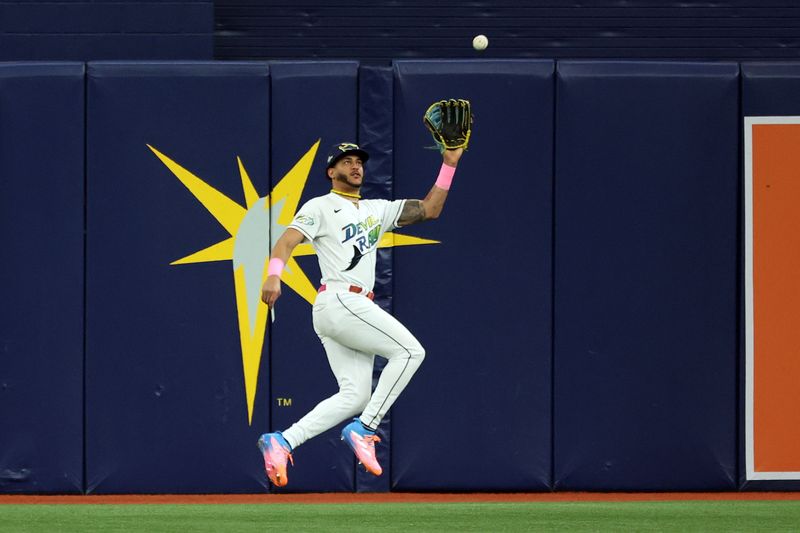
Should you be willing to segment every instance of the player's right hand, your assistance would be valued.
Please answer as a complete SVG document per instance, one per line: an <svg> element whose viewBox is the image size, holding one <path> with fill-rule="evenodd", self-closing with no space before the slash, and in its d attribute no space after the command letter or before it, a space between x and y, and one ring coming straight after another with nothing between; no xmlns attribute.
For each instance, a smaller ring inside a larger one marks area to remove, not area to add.
<svg viewBox="0 0 800 533"><path fill-rule="evenodd" d="M272 275L267 278L262 287L261 300L270 307L273 307L276 301L281 295L281 286L280 277L276 275Z"/></svg>

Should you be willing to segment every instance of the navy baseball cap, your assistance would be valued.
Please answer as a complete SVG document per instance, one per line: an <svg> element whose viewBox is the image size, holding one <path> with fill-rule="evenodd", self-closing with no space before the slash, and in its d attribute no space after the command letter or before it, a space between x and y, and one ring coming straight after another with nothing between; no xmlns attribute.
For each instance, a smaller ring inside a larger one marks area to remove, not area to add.
<svg viewBox="0 0 800 533"><path fill-rule="evenodd" d="M343 142L332 145L328 153L326 170L336 165L339 160L345 156L353 154L358 156L364 164L369 158L369 154L360 148L357 144L347 142Z"/></svg>

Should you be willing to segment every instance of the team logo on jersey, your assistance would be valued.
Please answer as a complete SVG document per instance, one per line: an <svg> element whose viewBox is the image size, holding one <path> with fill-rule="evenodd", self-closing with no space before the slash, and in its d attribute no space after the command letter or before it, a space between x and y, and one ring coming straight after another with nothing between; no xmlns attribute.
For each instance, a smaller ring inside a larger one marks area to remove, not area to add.
<svg viewBox="0 0 800 533"><path fill-rule="evenodd" d="M294 221L300 224L308 226L312 226L316 223L315 222L313 218L309 216L300 214L302 215L297 215L294 219Z"/></svg>
<svg viewBox="0 0 800 533"><path fill-rule="evenodd" d="M229 238L170 263L176 265L216 261L232 261L241 349L248 424L252 423L259 372L269 311L260 299L261 287L266 277L270 251L269 244L277 241L294 218L320 141L318 140L278 182L268 195L260 198L241 159L237 158L246 205L242 206L153 147L147 146L229 233ZM314 251L310 243L302 243L295 248L282 275L282 282L309 304L313 304L317 294L316 288L295 259L300 256L314 255ZM433 244L437 241L387 232L376 246L381 247ZM369 247L374 245L380 232L379 220L375 219L371 223L353 228L352 238L364 237L364 244ZM299 216L297 222L313 224L314 218ZM265 400L260 405L269 405Z"/></svg>
<svg viewBox="0 0 800 533"><path fill-rule="evenodd" d="M382 226L379 218L371 214L367 219L356 224L348 224L342 228L342 244L355 239L353 246L354 254L350 264L344 271L349 271L355 268L359 263L366 251L374 247L378 242Z"/></svg>
<svg viewBox="0 0 800 533"><path fill-rule="evenodd" d="M349 271L353 269L358 265L362 258L364 254L360 251L358 247L353 245L354 255L348 267L343 270L345 271Z"/></svg>
<svg viewBox="0 0 800 533"><path fill-rule="evenodd" d="M381 222L379 218L371 214L367 219L356 224L348 224L342 228L342 243L346 243L352 239L356 239L355 243L362 252L373 246L377 243L381 228Z"/></svg>

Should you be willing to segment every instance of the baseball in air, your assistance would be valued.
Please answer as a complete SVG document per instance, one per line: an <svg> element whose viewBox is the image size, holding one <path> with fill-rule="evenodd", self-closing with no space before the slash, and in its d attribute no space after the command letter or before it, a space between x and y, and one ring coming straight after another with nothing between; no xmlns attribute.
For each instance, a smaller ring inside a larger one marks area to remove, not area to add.
<svg viewBox="0 0 800 533"><path fill-rule="evenodd" d="M489 41L486 36L481 34L474 37L472 43L474 49L480 51L485 50L488 46Z"/></svg>

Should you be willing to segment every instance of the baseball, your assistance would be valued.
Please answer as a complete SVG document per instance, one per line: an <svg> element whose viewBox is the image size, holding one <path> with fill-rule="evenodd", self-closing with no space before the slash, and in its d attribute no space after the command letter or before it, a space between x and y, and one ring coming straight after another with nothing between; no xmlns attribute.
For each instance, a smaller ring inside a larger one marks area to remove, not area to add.
<svg viewBox="0 0 800 533"><path fill-rule="evenodd" d="M472 43L474 49L480 51L486 49L488 46L488 38L484 35L481 34L474 37Z"/></svg>

